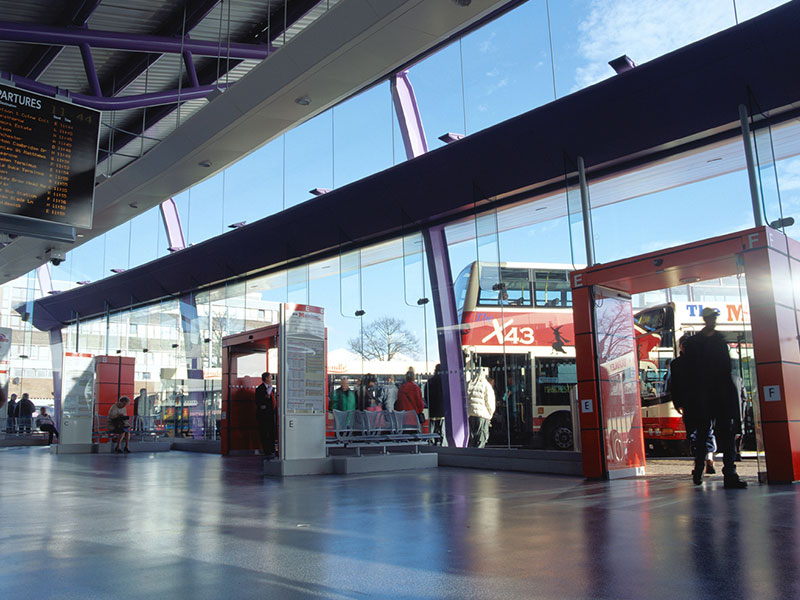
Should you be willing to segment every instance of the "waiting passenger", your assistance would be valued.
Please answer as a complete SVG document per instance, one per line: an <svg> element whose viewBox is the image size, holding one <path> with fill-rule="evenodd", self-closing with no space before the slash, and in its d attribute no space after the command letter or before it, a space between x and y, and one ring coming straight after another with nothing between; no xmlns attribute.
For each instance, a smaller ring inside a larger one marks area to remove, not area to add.
<svg viewBox="0 0 800 600"><path fill-rule="evenodd" d="M12 393L7 405L7 412L6 433L16 433L15 420L15 415L17 403L17 394Z"/></svg>
<svg viewBox="0 0 800 600"><path fill-rule="evenodd" d="M48 433L48 444L52 444L54 436L58 438L59 434L55 426L55 423L51 415L47 414L47 408L43 406L40 409L40 413L36 420L37 425L41 431L44 431Z"/></svg>
<svg viewBox="0 0 800 600"><path fill-rule="evenodd" d="M424 423L425 418L424 413L424 404L421 391L418 385L414 382L415 376L413 371L409 370L405 377L405 382L400 387L398 391L398 398L395 405L395 411L413 411L417 414L420 424Z"/></svg>
<svg viewBox="0 0 800 600"><path fill-rule="evenodd" d="M395 406L398 395L398 388L395 383L395 379L393 375L388 375L387 382L382 388L382 397L384 410L391 411L395 410Z"/></svg>
<svg viewBox="0 0 800 600"><path fill-rule="evenodd" d="M431 433L437 434L441 437L434 443L442 445L444 438L444 417L445 419L443 396L441 372L441 364L436 364L433 376L427 381L426 388L431 429Z"/></svg>
<svg viewBox="0 0 800 600"><path fill-rule="evenodd" d="M256 410L256 416L260 438L264 455L269 459L274 458L276 454L276 430L277 400L276 389L272 381L272 374L265 372L261 375L262 383L256 387L254 395Z"/></svg>
<svg viewBox="0 0 800 600"><path fill-rule="evenodd" d="M126 396L121 396L118 401L110 407L108 414L108 429L110 434L117 436L116 446L113 452L122 453L121 444L124 439L125 442L124 453L130 452L129 447L130 434L129 419L127 412L127 407L131 400Z"/></svg>
<svg viewBox="0 0 800 600"><path fill-rule="evenodd" d="M331 405L333 410L347 411L356 410L356 396L354 391L349 386L349 381L347 377L342 377L340 381L340 386L334 390L332 397L332 401Z"/></svg>
<svg viewBox="0 0 800 600"><path fill-rule="evenodd" d="M31 431L33 414L35 410L35 406L29 398L28 393L23 393L21 399L16 408L17 428L20 433L30 433Z"/></svg>
<svg viewBox="0 0 800 600"><path fill-rule="evenodd" d="M373 411L382 410L382 402L379 396L380 390L376 385L377 381L374 375L368 374L363 378L364 384L361 391L361 401L364 410Z"/></svg>
<svg viewBox="0 0 800 600"><path fill-rule="evenodd" d="M488 380L482 372L479 370L473 374L467 388L467 402L469 426L469 446L483 448L487 443L489 436L489 425L495 410L495 394Z"/></svg>

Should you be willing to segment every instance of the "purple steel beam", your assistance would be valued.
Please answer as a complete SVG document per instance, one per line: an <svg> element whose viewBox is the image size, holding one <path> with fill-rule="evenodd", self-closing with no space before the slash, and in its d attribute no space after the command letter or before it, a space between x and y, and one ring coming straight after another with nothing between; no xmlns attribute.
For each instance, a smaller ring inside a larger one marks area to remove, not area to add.
<svg viewBox="0 0 800 600"><path fill-rule="evenodd" d="M41 294L44 295L51 293L54 289L52 283L52 279L50 269L48 263L45 263L36 268L37 278Z"/></svg>
<svg viewBox="0 0 800 600"><path fill-rule="evenodd" d="M38 48L32 51L19 73L30 79L37 79L52 63L62 51L63 47L50 46L46 48ZM81 27L85 25L89 18L101 3L103 0L77 0L64 12L61 20L63 25Z"/></svg>
<svg viewBox="0 0 800 600"><path fill-rule="evenodd" d="M87 44L80 44L80 50L83 61L84 67L90 87L94 96L102 96L102 92L91 52L91 47Z"/></svg>
<svg viewBox="0 0 800 600"><path fill-rule="evenodd" d="M410 159L428 152L427 143L421 117L413 88L408 78L408 71L406 70L395 75L391 81L391 90L399 125L407 156Z"/></svg>
<svg viewBox="0 0 800 600"><path fill-rule="evenodd" d="M184 6L176 13L171 22L158 30L155 34L169 37L186 36L219 4L219 0L207 0L192 9L195 0L187 0ZM105 95L111 96L121 93L163 55L159 54L148 54L143 57L136 55L117 71L104 87ZM184 21L184 10L186 15Z"/></svg>
<svg viewBox="0 0 800 600"><path fill-rule="evenodd" d="M198 78L193 59L193 56L191 52L185 49L182 54L185 65L190 82L193 87L198 87L200 86Z"/></svg>
<svg viewBox="0 0 800 600"><path fill-rule="evenodd" d="M184 88L180 90L169 90L145 94L106 98L77 93L69 93L69 98L76 104L103 111L110 111L148 107L169 104L201 98L205 98L209 94L219 88L225 88L227 84L205 85L193 88ZM56 96L61 90L52 86L28 79L12 75L11 78L14 84L22 89L49 96Z"/></svg>
<svg viewBox="0 0 800 600"><path fill-rule="evenodd" d="M422 230L426 251L426 256L433 297L441 371L444 380L442 387L445 411L445 421L446 435L449 445L457 447L466 447L469 436L463 361L460 334L461 330L457 311L447 241L443 224Z"/></svg>
<svg viewBox="0 0 800 600"><path fill-rule="evenodd" d="M183 249L186 246L179 215L174 199L170 198L161 203L160 208L164 226L167 233L169 248L172 251Z"/></svg>
<svg viewBox="0 0 800 600"><path fill-rule="evenodd" d="M197 55L216 57L220 51L219 42L196 40L188 38L155 36L91 30L49 27L40 25L0 22L0 40L27 43L69 46L79 46L84 43L94 48L138 52L179 54L185 49ZM234 59L242 59L263 60L268 55L268 45L262 44L225 43L224 48L225 56Z"/></svg>
<svg viewBox="0 0 800 600"><path fill-rule="evenodd" d="M63 346L63 340L61 330L57 328L49 331L49 341L51 357L53 384L54 410L54 419L58 430L61 431L61 426L60 419L61 415L62 397Z"/></svg>
<svg viewBox="0 0 800 600"><path fill-rule="evenodd" d="M272 30L267 27L268 20L260 24L252 32L251 39L261 42L265 42L269 46L281 33L284 21L287 27L291 26L304 16L315 4L315 0L311 0L306 2L294 1L290 5L284 4L282 8L273 15L269 21L280 24L280 28ZM106 159L109 154L119 150L165 118L175 109L171 106L162 106L146 111L143 124L141 118L131 121L130 125L123 128L136 133L119 133L113 137L110 150L100 149L106 155L99 158L98 163ZM197 75L201 85L211 84L241 63L237 60L226 61L219 65L219 72L216 68L216 64L211 65ZM187 17L186 32L194 26ZM207 5L200 7L207 12L211 10ZM125 86L124 79L117 77L117 82L122 81Z"/></svg>
<svg viewBox="0 0 800 600"><path fill-rule="evenodd" d="M442 389L445 409L445 421L446 435L449 445L457 447L466 447L469 435L463 362L458 315L453 287L448 248L443 224L422 230L432 292L441 370L444 380ZM391 90L407 158L411 159L428 152L426 137L414 91L406 70L395 75L391 81Z"/></svg>

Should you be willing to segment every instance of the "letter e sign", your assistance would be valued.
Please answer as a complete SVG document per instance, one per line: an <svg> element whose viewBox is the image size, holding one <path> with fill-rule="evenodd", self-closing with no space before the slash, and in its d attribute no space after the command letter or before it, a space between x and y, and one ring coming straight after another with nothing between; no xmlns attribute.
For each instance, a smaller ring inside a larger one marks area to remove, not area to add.
<svg viewBox="0 0 800 600"><path fill-rule="evenodd" d="M590 399L585 399L580 401L581 405L581 412L584 413L591 413L592 411L592 400Z"/></svg>

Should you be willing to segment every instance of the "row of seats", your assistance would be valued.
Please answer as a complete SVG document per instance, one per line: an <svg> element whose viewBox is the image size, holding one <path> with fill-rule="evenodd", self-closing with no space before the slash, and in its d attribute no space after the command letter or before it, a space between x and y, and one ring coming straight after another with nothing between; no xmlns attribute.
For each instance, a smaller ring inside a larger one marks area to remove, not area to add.
<svg viewBox="0 0 800 600"><path fill-rule="evenodd" d="M385 454L388 446L415 446L415 451L418 451L418 446L432 443L439 439L439 434L423 433L421 424L415 411L371 411L353 410L349 411L333 410L335 437L328 440L328 446L352 447L358 449L364 446L371 446L380 447Z"/></svg>

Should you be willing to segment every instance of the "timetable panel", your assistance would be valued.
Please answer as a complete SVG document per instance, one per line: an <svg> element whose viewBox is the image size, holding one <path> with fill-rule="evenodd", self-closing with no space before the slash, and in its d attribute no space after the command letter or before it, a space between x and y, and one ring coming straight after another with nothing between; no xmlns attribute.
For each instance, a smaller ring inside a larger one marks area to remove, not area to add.
<svg viewBox="0 0 800 600"><path fill-rule="evenodd" d="M91 228L100 115L97 111L0 84L0 213L33 218L83 228Z"/></svg>

